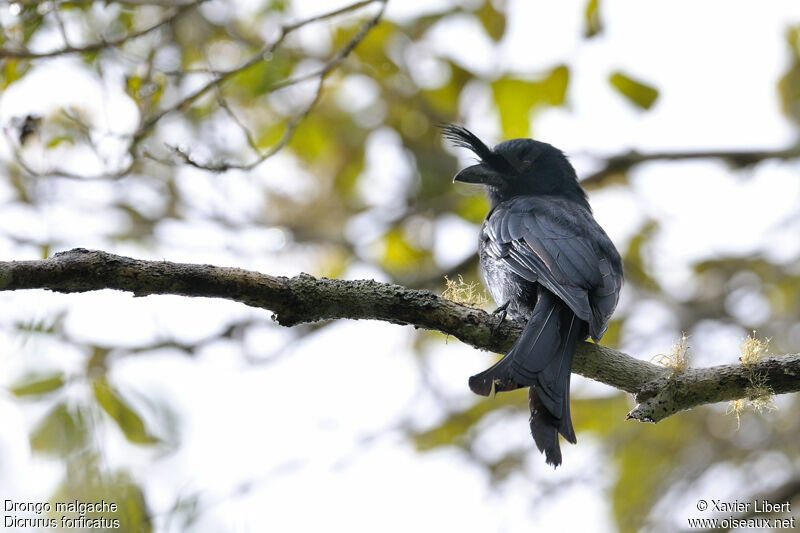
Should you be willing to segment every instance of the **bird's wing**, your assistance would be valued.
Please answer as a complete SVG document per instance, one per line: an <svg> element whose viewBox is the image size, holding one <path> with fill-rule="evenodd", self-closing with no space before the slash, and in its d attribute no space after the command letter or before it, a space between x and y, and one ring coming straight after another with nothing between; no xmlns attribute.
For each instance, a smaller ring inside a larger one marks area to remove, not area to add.
<svg viewBox="0 0 800 533"><path fill-rule="evenodd" d="M594 309L601 312L602 317L594 317L589 295L600 289L605 294L616 293L616 284L610 279L611 269L607 260L588 236L578 234L574 221L575 213L559 212L559 204L545 204L540 199L529 198L524 201L514 201L497 206L486 221L483 228L486 251L495 259L505 262L512 271L526 280L540 283L567 304L578 317L590 323L600 320L606 322L610 312L606 316L605 309Z"/></svg>
<svg viewBox="0 0 800 533"><path fill-rule="evenodd" d="M592 309L592 320L590 323L590 330L592 338L597 342L604 335L608 327L608 322L615 309L618 302L620 289L622 284L621 272L617 272L612 266L611 262L608 258L604 257L598 263L601 279L601 284L595 288L590 294L590 302Z"/></svg>

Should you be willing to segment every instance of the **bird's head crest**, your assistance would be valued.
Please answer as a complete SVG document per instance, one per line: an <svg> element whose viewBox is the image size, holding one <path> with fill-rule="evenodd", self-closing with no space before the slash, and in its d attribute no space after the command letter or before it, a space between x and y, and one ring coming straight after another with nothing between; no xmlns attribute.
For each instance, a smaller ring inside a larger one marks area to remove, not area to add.
<svg viewBox="0 0 800 533"><path fill-rule="evenodd" d="M547 143L530 139L521 138L508 140L490 148L474 134L462 126L453 124L442 126L442 136L456 146L469 149L479 157L479 163L461 170L454 178L454 182L477 184L486 186L492 205L516 196L529 195L552 195L568 198L590 209L585 191L581 188L574 169L561 151Z"/></svg>
<svg viewBox="0 0 800 533"><path fill-rule="evenodd" d="M519 169L514 166L507 158L491 149L473 133L464 127L456 124L449 124L442 126L442 136L457 146L469 149L478 156L481 162L486 164L494 170L507 175L515 175L519 174Z"/></svg>

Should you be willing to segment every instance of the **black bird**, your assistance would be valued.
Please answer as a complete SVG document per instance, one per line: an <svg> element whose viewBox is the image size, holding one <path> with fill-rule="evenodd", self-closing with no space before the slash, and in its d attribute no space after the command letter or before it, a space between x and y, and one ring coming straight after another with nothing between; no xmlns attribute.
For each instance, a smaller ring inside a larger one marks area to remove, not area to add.
<svg viewBox="0 0 800 533"><path fill-rule="evenodd" d="M594 219L586 194L579 184L575 171L562 152L549 144L529 139L510 139L491 149L467 129L455 124L443 127L443 136L458 146L468 148L478 156L479 163L461 170L453 181L483 185L490 201L490 210L482 225L479 246L480 270L488 289L500 307L495 311L527 323L521 335L509 353L491 368L470 378L469 385L473 392L487 397L494 391L508 391L529 385L530 429L539 451L545 453L547 463L555 467L562 463L558 433L574 444L576 439L570 415L569 391L572 360L577 343L591 336L596 342L604 334L617 303L622 280L622 266L620 256L610 239Z"/></svg>

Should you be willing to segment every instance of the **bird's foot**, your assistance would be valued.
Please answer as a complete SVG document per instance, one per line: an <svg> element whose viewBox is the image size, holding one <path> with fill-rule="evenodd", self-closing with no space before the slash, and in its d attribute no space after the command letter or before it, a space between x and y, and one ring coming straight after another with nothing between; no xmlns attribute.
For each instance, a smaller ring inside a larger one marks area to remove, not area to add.
<svg viewBox="0 0 800 533"><path fill-rule="evenodd" d="M504 322L507 315L507 309L510 303L510 300L500 306L492 312L492 317L499 317L497 321L491 326L490 330L492 335L494 335L497 329Z"/></svg>

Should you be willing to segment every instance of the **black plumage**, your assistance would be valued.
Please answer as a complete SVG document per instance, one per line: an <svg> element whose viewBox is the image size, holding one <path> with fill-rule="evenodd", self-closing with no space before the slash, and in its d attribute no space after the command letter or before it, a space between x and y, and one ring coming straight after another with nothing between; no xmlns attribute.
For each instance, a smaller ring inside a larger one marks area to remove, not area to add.
<svg viewBox="0 0 800 533"><path fill-rule="evenodd" d="M594 219L585 193L579 184L574 170L562 152L548 144L530 139L516 139L504 142L490 149L472 133L460 126L445 126L444 136L459 146L470 148L479 158L479 163L459 172L453 181L484 185L491 204L490 210L482 226L479 245L480 271L493 298L510 317L526 323L521 336L508 354L492 367L470 378L469 386L475 393L487 396L493 391L507 391L529 385L530 427L537 448L545 454L547 463L557 467L562 461L558 433L574 444L576 439L570 416L569 389L572 361L577 343L591 336L596 341L602 337L617 303L622 280L622 267L620 257L612 242Z"/></svg>

